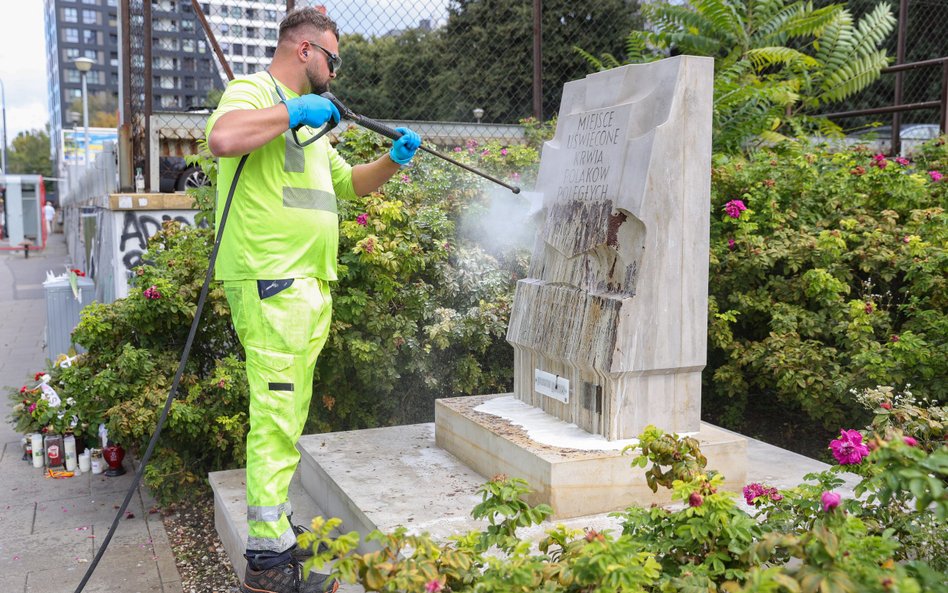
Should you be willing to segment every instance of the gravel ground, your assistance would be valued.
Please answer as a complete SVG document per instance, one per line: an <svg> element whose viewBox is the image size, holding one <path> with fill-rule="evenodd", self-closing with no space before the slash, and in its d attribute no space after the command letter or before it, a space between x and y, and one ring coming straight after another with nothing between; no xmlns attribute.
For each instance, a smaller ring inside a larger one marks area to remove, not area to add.
<svg viewBox="0 0 948 593"><path fill-rule="evenodd" d="M184 593L238 593L239 583L231 563L220 541L214 526L214 504L212 495L203 495L195 499L182 502L163 510L163 520L174 554Z"/></svg>

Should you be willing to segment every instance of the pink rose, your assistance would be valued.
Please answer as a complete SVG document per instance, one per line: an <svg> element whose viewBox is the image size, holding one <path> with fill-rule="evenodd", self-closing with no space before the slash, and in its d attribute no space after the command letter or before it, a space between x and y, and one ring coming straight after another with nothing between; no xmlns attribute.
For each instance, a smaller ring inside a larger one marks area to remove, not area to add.
<svg viewBox="0 0 948 593"><path fill-rule="evenodd" d="M826 491L821 494L821 504L824 512L827 512L838 507L841 501L841 495L834 492Z"/></svg>

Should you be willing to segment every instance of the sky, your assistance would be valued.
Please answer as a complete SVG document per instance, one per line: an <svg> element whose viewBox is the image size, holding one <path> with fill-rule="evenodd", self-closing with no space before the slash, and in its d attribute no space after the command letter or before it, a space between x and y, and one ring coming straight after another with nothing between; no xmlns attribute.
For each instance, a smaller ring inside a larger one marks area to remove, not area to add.
<svg viewBox="0 0 948 593"><path fill-rule="evenodd" d="M0 78L3 84L7 127L6 136L8 146L20 132L44 128L48 121L48 95L44 33L44 19L43 0L0 0L2 7L0 21Z"/></svg>

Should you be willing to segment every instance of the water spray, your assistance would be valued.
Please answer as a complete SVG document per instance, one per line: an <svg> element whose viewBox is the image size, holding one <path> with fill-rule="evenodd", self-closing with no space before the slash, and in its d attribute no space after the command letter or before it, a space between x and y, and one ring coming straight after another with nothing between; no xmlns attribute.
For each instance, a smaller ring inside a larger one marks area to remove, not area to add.
<svg viewBox="0 0 948 593"><path fill-rule="evenodd" d="M363 127L393 140L398 140L403 134L377 121L354 112L346 106L330 92L324 92L321 96L331 101L339 111L342 117L351 121ZM520 194L521 188L508 184L490 175L427 147L423 143L419 149L440 158L508 189L515 194Z"/></svg>

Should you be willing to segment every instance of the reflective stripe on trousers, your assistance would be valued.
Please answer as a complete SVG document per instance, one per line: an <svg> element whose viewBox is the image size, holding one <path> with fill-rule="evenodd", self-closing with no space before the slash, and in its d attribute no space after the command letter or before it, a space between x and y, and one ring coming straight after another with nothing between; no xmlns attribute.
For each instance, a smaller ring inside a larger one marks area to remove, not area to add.
<svg viewBox="0 0 948 593"><path fill-rule="evenodd" d="M296 445L308 415L315 362L328 336L331 316L331 300L327 282L314 278L296 278L280 291L261 298L256 280L226 281L224 287L235 327L246 354L246 369L250 394L249 416L250 428L247 438L247 472L248 536L247 549L282 552L297 542L288 519L288 487L300 457Z"/></svg>

